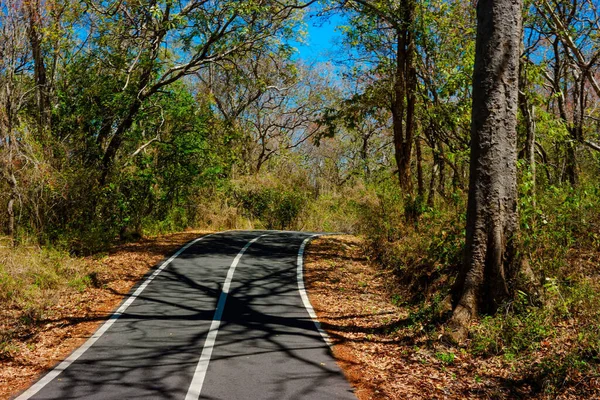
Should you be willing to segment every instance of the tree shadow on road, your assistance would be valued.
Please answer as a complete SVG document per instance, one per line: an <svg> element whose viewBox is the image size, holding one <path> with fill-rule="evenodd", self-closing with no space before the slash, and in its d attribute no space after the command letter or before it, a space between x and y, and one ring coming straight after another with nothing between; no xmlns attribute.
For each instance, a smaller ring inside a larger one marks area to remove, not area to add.
<svg viewBox="0 0 600 400"><path fill-rule="evenodd" d="M193 246L177 258L155 278L97 342L44 389L55 398L101 398L106 393L115 393L124 398L183 398L186 392L203 348L228 269L235 256L254 233L210 237ZM350 388L328 354L330 350L324 342L300 300L296 275L296 261L299 244L306 235L290 235L283 241L275 235L266 237L249 248L237 267L227 300L205 383L206 388L222 387L223 380L229 383L229 389L253 398L248 392L248 379L255 380L262 398L326 398L327 388L338 387L335 398L353 398ZM101 315L84 317L64 317L47 323L75 324L99 320ZM219 390L207 389L207 398L226 398ZM251 378L239 381L242 371Z"/></svg>

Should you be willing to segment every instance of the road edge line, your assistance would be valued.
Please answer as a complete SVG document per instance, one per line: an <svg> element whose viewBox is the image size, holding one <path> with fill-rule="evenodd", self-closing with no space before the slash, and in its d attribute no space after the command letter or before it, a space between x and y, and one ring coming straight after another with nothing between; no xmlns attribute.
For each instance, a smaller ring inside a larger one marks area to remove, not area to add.
<svg viewBox="0 0 600 400"><path fill-rule="evenodd" d="M321 234L315 234L305 238L299 249L297 259L297 277L298 289L303 303L316 328L328 346L331 347L332 343L331 339L327 333L323 330L307 294L304 282L304 251L308 242L317 237L321 236Z"/></svg>
<svg viewBox="0 0 600 400"><path fill-rule="evenodd" d="M14 400L27 400L36 394L65 370L88 350L119 318L133 302L156 277L161 272L176 258L193 245L207 237L215 235L222 232L211 233L198 238L194 239L186 244L158 267L120 306L88 340L74 351L64 360L50 371L34 384L16 398Z"/></svg>
<svg viewBox="0 0 600 400"><path fill-rule="evenodd" d="M186 394L185 400L195 400L199 399L216 340L228 293L235 270L242 256L251 245L261 238L271 233L266 233L256 237L251 240L242 248L233 261L229 269L221 291L213 319L203 347L201 355L194 372L190 385Z"/></svg>

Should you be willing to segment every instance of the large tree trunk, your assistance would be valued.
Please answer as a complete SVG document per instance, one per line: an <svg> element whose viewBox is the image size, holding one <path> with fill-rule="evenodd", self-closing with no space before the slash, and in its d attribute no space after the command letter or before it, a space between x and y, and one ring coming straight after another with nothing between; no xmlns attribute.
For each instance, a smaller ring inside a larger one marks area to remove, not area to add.
<svg viewBox="0 0 600 400"><path fill-rule="evenodd" d="M522 0L479 0L477 6L477 28L476 51L473 81L472 131L471 146L470 179L467 214L466 243L463 265L455 286L457 300L449 326L451 339L461 342L468 335L468 323L481 312L493 312L511 295L511 282L516 273L514 260L515 248L514 236L517 230L517 179L516 122L518 102L518 75L522 4Z"/></svg>
<svg viewBox="0 0 600 400"><path fill-rule="evenodd" d="M577 145L575 141L570 141L566 143L566 149L565 170L565 174L570 185L575 187L578 183L578 174L576 146ZM569 129L571 136L575 136L574 135L571 129Z"/></svg>
<svg viewBox="0 0 600 400"><path fill-rule="evenodd" d="M414 31L416 2L413 0L402 0L403 14L403 18L405 22L405 26L404 30L406 50L405 56L406 96L406 114L405 153L407 173L409 180L407 188L411 188L410 176L411 158L412 147L414 139L416 125L415 116L417 81L415 62L415 36Z"/></svg>
<svg viewBox="0 0 600 400"><path fill-rule="evenodd" d="M401 33L402 32L398 32L398 41L396 73L394 87L394 93L391 110L392 118L392 124L394 147L394 154L397 168L400 187L405 190L410 189L410 154L406 154L407 142L404 132L404 112L405 108L404 104L405 90L405 76L403 55L405 51Z"/></svg>

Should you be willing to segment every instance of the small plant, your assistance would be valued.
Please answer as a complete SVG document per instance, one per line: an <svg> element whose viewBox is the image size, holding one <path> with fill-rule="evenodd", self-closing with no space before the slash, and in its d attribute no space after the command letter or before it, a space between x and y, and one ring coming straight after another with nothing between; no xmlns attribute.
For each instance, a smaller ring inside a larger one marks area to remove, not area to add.
<svg viewBox="0 0 600 400"><path fill-rule="evenodd" d="M402 297L400 294L396 293L391 296L391 300L392 304L398 307L402 306L404 302Z"/></svg>
<svg viewBox="0 0 600 400"><path fill-rule="evenodd" d="M80 277L77 277L68 282L69 286L81 293L84 292L87 287L91 286L91 281L90 277L88 275Z"/></svg>
<svg viewBox="0 0 600 400"><path fill-rule="evenodd" d="M19 350L17 346L9 340L5 340L0 342L0 360L4 359L8 359L12 358L17 354Z"/></svg>
<svg viewBox="0 0 600 400"><path fill-rule="evenodd" d="M531 307L525 312L521 313L497 314L493 316L488 316L482 319L480 325L473 331L473 339L471 345L471 349L474 354L480 355L519 354L523 352L537 349L541 341L552 334L553 328L549 322L547 313L545 309Z"/></svg>
<svg viewBox="0 0 600 400"><path fill-rule="evenodd" d="M436 358L444 364L446 365L450 365L454 363L455 359L455 354L451 352L437 352L435 355Z"/></svg>

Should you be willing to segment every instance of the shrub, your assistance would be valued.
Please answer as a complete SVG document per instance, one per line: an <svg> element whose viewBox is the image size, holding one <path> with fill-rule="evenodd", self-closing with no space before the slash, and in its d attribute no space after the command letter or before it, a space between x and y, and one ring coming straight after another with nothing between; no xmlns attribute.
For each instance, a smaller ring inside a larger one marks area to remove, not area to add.
<svg viewBox="0 0 600 400"><path fill-rule="evenodd" d="M261 222L266 229L297 229L297 224L300 213L307 202L307 198L303 193L281 187L253 187L251 188L237 188L234 192L234 197L249 217L254 218Z"/></svg>

